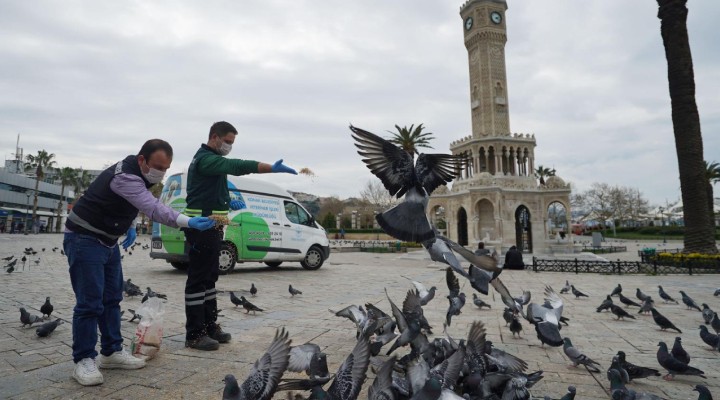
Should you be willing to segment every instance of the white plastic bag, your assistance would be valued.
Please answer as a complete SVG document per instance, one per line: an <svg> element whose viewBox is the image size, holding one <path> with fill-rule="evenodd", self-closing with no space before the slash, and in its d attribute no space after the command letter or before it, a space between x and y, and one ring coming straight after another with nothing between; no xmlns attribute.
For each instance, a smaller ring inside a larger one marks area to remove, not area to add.
<svg viewBox="0 0 720 400"><path fill-rule="evenodd" d="M156 297L151 297L144 303L140 307L135 313L142 316L137 328L135 336L132 341L131 349L133 356L146 360L153 358L160 350L163 334L163 322L164 306L161 300Z"/></svg>

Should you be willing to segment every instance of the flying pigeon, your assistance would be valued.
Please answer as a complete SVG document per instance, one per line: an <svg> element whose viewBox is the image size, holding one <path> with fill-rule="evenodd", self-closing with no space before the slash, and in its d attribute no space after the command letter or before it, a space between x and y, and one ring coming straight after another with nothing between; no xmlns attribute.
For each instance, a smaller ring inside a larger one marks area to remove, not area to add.
<svg viewBox="0 0 720 400"><path fill-rule="evenodd" d="M223 395L223 399L232 400L271 400L277 388L283 374L288 367L291 341L288 338L288 334L283 327L277 331L273 340L268 349L261 358L256 361L246 380L242 385L238 385L236 378L231 374L226 375L224 380L225 384Z"/></svg>
<svg viewBox="0 0 720 400"><path fill-rule="evenodd" d="M420 298L420 304L423 306L427 305L434 297L437 289L434 285L429 290L421 283L417 281L412 281L413 286L416 288L416 293Z"/></svg>
<svg viewBox="0 0 720 400"><path fill-rule="evenodd" d="M404 196L404 200L393 207L377 215L376 220L385 232L400 240L411 242L422 242L436 236L426 214L426 208L429 196L438 186L449 183L460 173L465 162L464 157L444 154L419 154L417 161L414 161L414 155L386 140L374 134L350 125L359 155L364 157L362 161L366 164L373 174L377 176L391 195L400 198Z"/></svg>
<svg viewBox="0 0 720 400"><path fill-rule="evenodd" d="M310 378L318 378L329 377L326 354L321 351L319 346L313 343L306 343L299 346L295 346L290 349L289 358L288 371L295 372L305 372Z"/></svg>

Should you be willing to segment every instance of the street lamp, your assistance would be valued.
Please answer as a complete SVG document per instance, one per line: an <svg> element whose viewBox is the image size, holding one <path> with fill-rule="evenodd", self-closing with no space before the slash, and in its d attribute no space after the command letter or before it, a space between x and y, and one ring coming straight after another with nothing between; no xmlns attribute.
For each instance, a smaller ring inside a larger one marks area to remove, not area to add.
<svg viewBox="0 0 720 400"><path fill-rule="evenodd" d="M24 235L28 235L28 224L27 217L29 213L29 199L31 195L30 193L26 193L27 200L26 203L26 211L24 227Z"/></svg>
<svg viewBox="0 0 720 400"><path fill-rule="evenodd" d="M663 239L663 243L665 244L667 243L666 239L665 230L665 224L663 211L666 210L662 207L659 207L659 209L661 216L661 228Z"/></svg>

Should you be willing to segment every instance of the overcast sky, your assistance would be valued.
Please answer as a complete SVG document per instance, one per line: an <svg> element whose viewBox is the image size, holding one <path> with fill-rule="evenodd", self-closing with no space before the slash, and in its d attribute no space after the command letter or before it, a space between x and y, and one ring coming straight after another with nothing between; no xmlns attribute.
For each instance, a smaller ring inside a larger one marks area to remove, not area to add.
<svg viewBox="0 0 720 400"><path fill-rule="evenodd" d="M176 151L171 171L183 171L214 121L228 120L240 131L231 156L270 162L282 157L290 167L313 169L317 177L278 175L262 177L292 190L345 197L357 195L363 183L373 178L356 153L347 127L349 123L385 136L393 126L423 123L437 137L433 143L437 152L447 152L450 142L471 133L467 58L459 9L461 1L440 0L288 1L5 1L0 4L0 147L6 159L12 157L18 132L26 154L42 149L55 153L59 165L98 169L137 151L146 138L168 139ZM554 167L560 176L582 191L595 181L637 187L655 204L679 198L679 185L667 83L666 67L655 0L508 0L506 53L511 131L537 134L536 164ZM706 159L720 161L720 55L717 30L720 8L718 0L690 0L688 23Z"/></svg>

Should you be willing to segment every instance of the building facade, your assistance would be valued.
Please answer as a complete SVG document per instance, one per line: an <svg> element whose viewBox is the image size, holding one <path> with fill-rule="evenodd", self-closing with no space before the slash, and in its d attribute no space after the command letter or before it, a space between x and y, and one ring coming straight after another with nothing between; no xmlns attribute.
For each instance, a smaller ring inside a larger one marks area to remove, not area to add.
<svg viewBox="0 0 720 400"><path fill-rule="evenodd" d="M465 43L468 54L471 122L472 134L450 143L450 149L453 154L467 156L468 164L446 193L433 194L428 205L429 218L437 225L443 220L447 236L461 244L474 246L481 241L501 252L514 245L526 253L572 252L571 232L566 227L570 217L570 186L557 176L548 178L544 184L539 184L534 173L537 166L535 157L536 137L530 134L510 133L509 102L505 57L507 4L505 0L469 0L460 7Z"/></svg>

